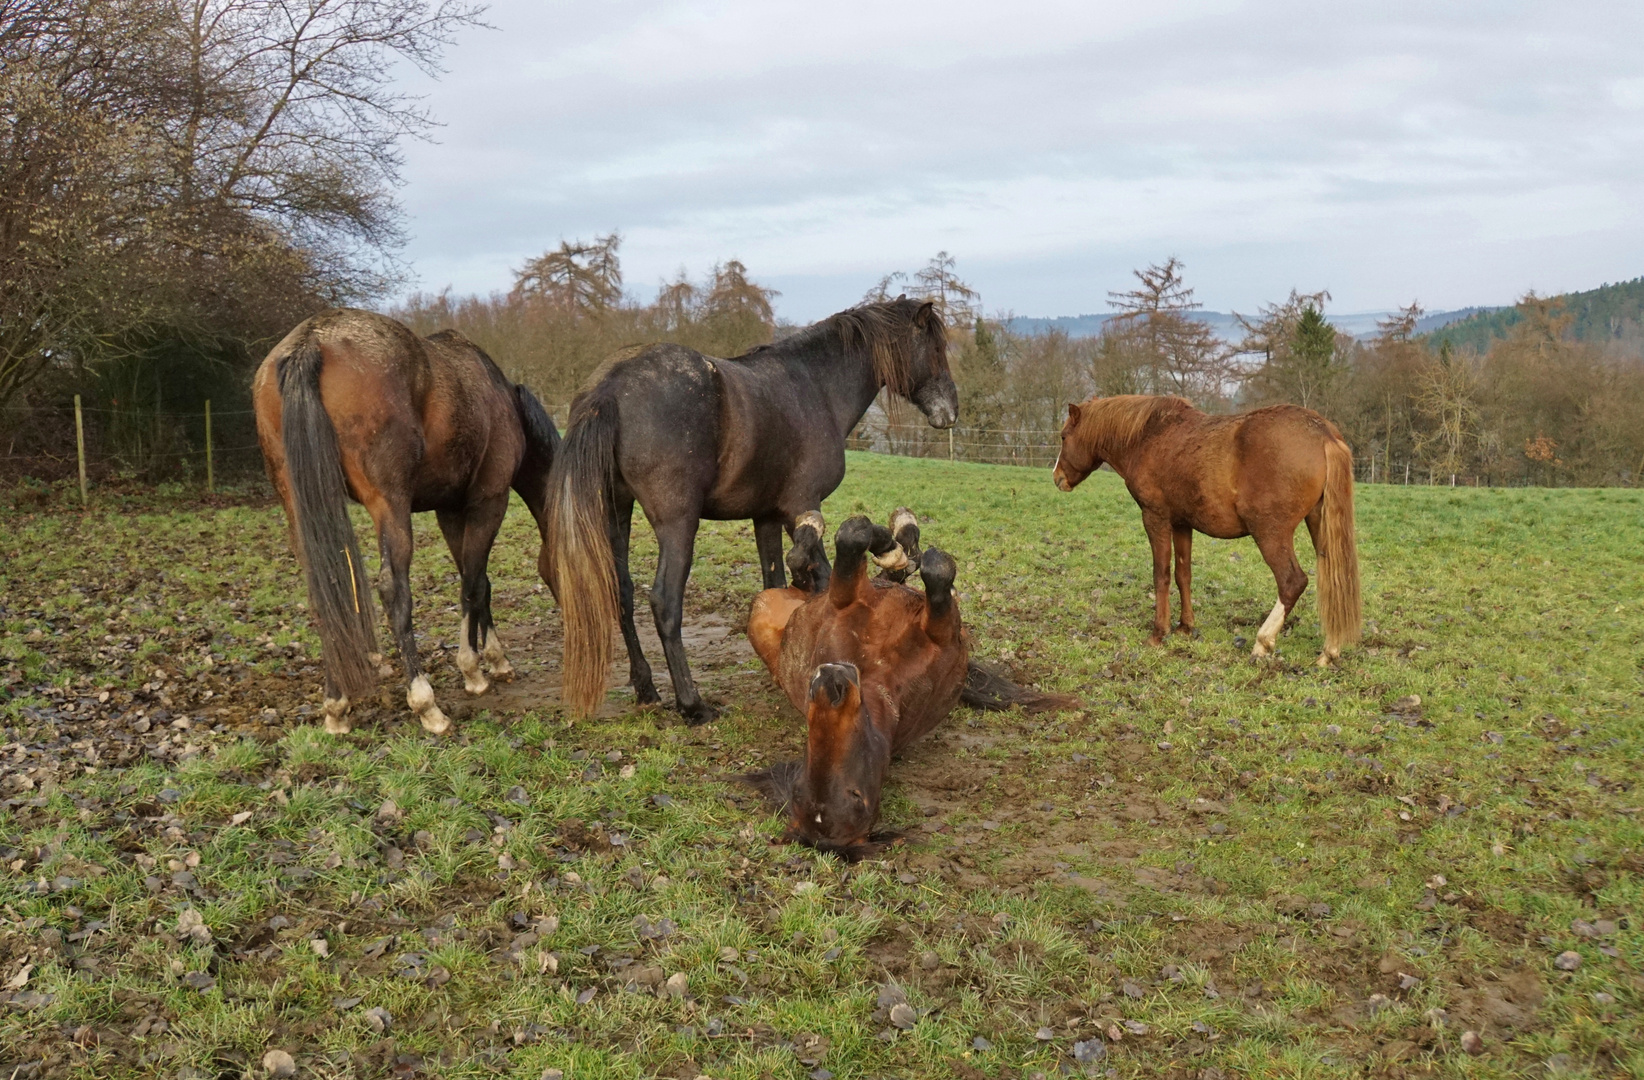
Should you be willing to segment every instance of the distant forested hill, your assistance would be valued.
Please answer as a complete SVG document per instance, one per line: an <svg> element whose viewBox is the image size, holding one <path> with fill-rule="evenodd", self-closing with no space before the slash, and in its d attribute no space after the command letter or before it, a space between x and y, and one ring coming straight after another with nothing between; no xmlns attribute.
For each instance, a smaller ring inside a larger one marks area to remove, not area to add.
<svg viewBox="0 0 1644 1080"><path fill-rule="evenodd" d="M1644 342L1644 276L1630 281L1604 285L1592 290L1566 294L1560 297L1571 320L1570 333L1576 340L1596 342L1624 342L1636 346ZM1482 354L1492 341L1506 337L1509 331L1523 316L1517 308L1507 307L1486 311L1452 323L1427 335L1427 340L1435 348L1446 342L1455 348L1469 346Z"/></svg>

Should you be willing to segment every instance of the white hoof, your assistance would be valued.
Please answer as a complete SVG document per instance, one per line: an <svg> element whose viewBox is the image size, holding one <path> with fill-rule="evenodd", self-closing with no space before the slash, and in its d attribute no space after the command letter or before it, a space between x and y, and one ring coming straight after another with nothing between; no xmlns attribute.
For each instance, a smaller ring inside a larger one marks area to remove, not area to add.
<svg viewBox="0 0 1644 1080"><path fill-rule="evenodd" d="M420 723L425 730L433 734L442 735L450 731L451 723L448 717L436 706L431 705L425 710L418 714Z"/></svg>
<svg viewBox="0 0 1644 1080"><path fill-rule="evenodd" d="M510 679L514 674L514 669L507 658L500 639L493 630L487 634L484 644L483 657L493 676L500 679Z"/></svg>
<svg viewBox="0 0 1644 1080"><path fill-rule="evenodd" d="M330 734L345 734L351 732L351 723L346 719L346 714L350 706L350 700L346 697L325 699L322 706L324 717L324 730Z"/></svg>
<svg viewBox="0 0 1644 1080"><path fill-rule="evenodd" d="M465 685L465 690L468 694L477 696L486 693L491 687L490 681L477 669L472 673L464 673Z"/></svg>
<svg viewBox="0 0 1644 1080"><path fill-rule="evenodd" d="M368 655L368 660L376 666L380 678L387 678L393 674L393 668L386 660L383 654L379 653L372 653Z"/></svg>
<svg viewBox="0 0 1644 1080"><path fill-rule="evenodd" d="M435 707L435 698L431 687L425 675L419 675L412 681L407 694L407 703L411 710L419 714L428 708Z"/></svg>
<svg viewBox="0 0 1644 1080"><path fill-rule="evenodd" d="M1258 641L1253 648L1251 654L1252 658L1259 659L1264 658L1269 655L1270 651L1265 645Z"/></svg>

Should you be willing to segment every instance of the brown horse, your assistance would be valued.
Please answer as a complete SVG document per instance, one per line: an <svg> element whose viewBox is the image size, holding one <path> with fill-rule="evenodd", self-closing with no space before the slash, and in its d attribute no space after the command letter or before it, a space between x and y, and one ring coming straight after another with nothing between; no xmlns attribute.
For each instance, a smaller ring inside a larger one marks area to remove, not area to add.
<svg viewBox="0 0 1644 1080"><path fill-rule="evenodd" d="M330 733L347 733L349 701L372 689L384 668L375 643L375 617L364 563L348 516L347 499L363 503L375 523L381 556L379 587L409 683L407 702L428 731L441 734L450 727L420 667L411 620L412 513L433 510L462 579L462 629L457 661L469 693L482 694L490 685L480 668L482 655L494 676L507 677L512 670L493 627L487 562L513 487L541 525L549 472L559 438L552 421L528 389L509 381L484 352L451 329L423 339L396 321L367 311L333 308L298 325L264 360L252 381L257 428L269 476L284 504L292 546L305 567L310 610L321 639L325 677L324 726Z"/></svg>
<svg viewBox="0 0 1644 1080"><path fill-rule="evenodd" d="M1151 644L1160 644L1169 629L1169 593L1172 547L1182 608L1179 632L1192 633L1191 550L1193 530L1224 540L1251 535L1276 579L1279 600L1257 632L1253 655L1259 658L1275 650L1277 634L1309 581L1294 555L1296 525L1305 520L1317 555L1320 609L1325 641L1318 663L1324 667L1360 635L1361 604L1354 529L1352 453L1336 427L1316 412L1292 405L1278 405L1235 416L1208 416L1182 398L1124 395L1070 404L1052 477L1060 490L1070 491L1105 462L1122 477L1140 509L1152 549L1156 608Z"/></svg>
<svg viewBox="0 0 1644 1080"><path fill-rule="evenodd" d="M900 550L890 531L858 515L846 521L837 534L835 566L823 591L807 595L795 588L768 589L756 598L749 620L748 637L794 705L807 715L808 736L805 763L779 767L749 778L789 807L789 836L819 848L857 858L875 848L870 833L877 818L883 784L892 755L939 724L960 701L968 670L969 642L952 589L956 565L951 557L933 547L922 552L918 565L925 592L867 574L869 555L897 570ZM795 528L795 551L820 544L820 516L806 515Z"/></svg>

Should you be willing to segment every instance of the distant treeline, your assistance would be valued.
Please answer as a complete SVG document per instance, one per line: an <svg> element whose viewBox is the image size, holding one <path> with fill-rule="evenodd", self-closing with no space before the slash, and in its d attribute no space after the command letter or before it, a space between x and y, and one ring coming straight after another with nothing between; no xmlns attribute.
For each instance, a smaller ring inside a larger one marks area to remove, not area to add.
<svg viewBox="0 0 1644 1080"><path fill-rule="evenodd" d="M1626 333L1599 341L1577 339L1577 318L1596 308L1528 295L1482 349L1419 333L1422 310L1415 304L1384 320L1373 338L1361 342L1334 330L1323 316L1328 293L1296 294L1238 320L1241 340L1231 347L1192 315L1197 307L1176 259L1137 272L1135 288L1109 294L1114 313L1097 337L1074 338L1059 330L1024 335L1007 330L1008 316L985 317L976 291L958 277L953 257L942 252L914 274L888 274L862 298L872 300L904 293L936 301L949 325L951 363L962 394L961 444L990 460L1037 460L1023 451L1053 442L1068 403L1095 393L1177 393L1214 412L1290 402L1316 409L1336 421L1353 444L1364 474L1373 459L1377 477L1504 484L1637 485L1644 470L1644 363ZM416 296L393 313L424 333L453 325L490 352L512 376L530 385L561 414L599 362L624 346L674 340L713 355L731 356L790 331L773 316L773 291L759 286L740 262L720 263L699 282L681 275L644 302L624 291L617 235L564 244L519 270L513 289L486 297ZM884 398L863 423L866 443L912 453L947 454L949 435L927 428L910 405Z"/></svg>
<svg viewBox="0 0 1644 1080"><path fill-rule="evenodd" d="M1644 354L1644 276L1630 281L1604 285L1596 289L1557 296L1568 321L1565 332L1573 340L1603 345L1613 351ZM1451 323L1426 336L1427 342L1435 349L1447 344L1454 348L1469 348L1480 353L1486 352L1495 342L1507 338L1512 330L1524 317L1522 306L1488 310Z"/></svg>

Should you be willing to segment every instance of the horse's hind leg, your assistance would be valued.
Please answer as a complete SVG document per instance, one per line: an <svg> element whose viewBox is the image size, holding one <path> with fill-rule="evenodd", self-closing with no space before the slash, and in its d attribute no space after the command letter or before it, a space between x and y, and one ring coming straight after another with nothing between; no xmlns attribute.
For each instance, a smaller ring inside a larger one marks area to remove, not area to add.
<svg viewBox="0 0 1644 1080"><path fill-rule="evenodd" d="M471 601L470 575L464 556L468 535L468 513L458 511L438 510L436 517L460 576L460 602L461 618L457 664L464 678L465 689L468 693L478 695L489 689L489 684L480 670L478 647L481 643L483 632Z"/></svg>
<svg viewBox="0 0 1644 1080"><path fill-rule="evenodd" d="M636 702L641 705L658 704L661 699L655 687L651 668L643 653L635 625L634 587L630 564L630 544L633 504L632 497L623 499L619 496L615 505L611 528L611 544L617 573L619 598L619 622L630 662L630 682L636 694Z"/></svg>
<svg viewBox="0 0 1644 1080"><path fill-rule="evenodd" d="M435 734L442 734L450 728L450 722L437 705L431 686L422 672L412 625L412 598L409 581L409 572L413 548L411 517L408 503L394 504L379 498L366 502L377 524L382 563L379 581L379 591L390 626L397 642L408 683L407 702L425 729Z"/></svg>
<svg viewBox="0 0 1644 1080"><path fill-rule="evenodd" d="M1178 526L1173 529L1173 538L1175 582L1180 595L1181 611L1177 632L1191 635L1194 629L1194 616L1191 599L1191 576L1192 528Z"/></svg>
<svg viewBox="0 0 1644 1080"><path fill-rule="evenodd" d="M502 676L512 672L493 627L490 605L490 584L487 571L489 553L506 509L506 496L490 498L469 507L462 513L441 512L438 516L461 577L461 602L462 618L457 663L463 675L467 692L476 695L485 693L491 686L480 668L481 655L491 664L493 673Z"/></svg>
<svg viewBox="0 0 1644 1080"><path fill-rule="evenodd" d="M659 547L658 573L651 592L651 604L658 634L666 656L676 696L676 706L691 726L704 723L717 718L718 710L702 701L692 678L682 642L683 595L693 556L695 536L699 522L694 510L686 516L654 525Z"/></svg>
<svg viewBox="0 0 1644 1080"><path fill-rule="evenodd" d="M1274 607L1257 631L1256 642L1251 653L1255 657L1265 656L1276 650L1276 640L1285 620L1307 586L1308 578L1296 559L1294 548L1295 521L1286 528L1280 528L1271 533L1258 533L1255 537L1260 552L1274 575L1279 595Z"/></svg>

